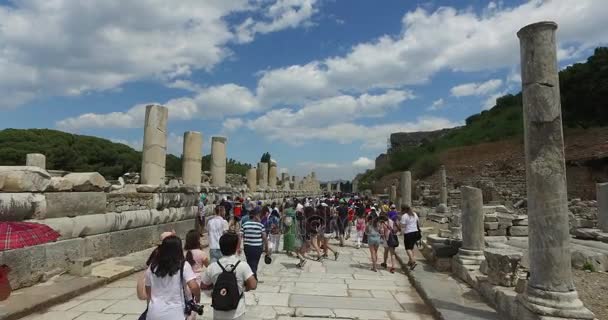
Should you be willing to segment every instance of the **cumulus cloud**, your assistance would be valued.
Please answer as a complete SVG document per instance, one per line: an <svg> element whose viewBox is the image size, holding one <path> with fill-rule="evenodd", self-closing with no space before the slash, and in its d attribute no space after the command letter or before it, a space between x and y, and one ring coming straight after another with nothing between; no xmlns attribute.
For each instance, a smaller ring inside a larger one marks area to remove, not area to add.
<svg viewBox="0 0 608 320"><path fill-rule="evenodd" d="M375 164L375 161L366 157L359 157L359 158L352 162L352 166L358 168L369 169L374 168Z"/></svg>
<svg viewBox="0 0 608 320"><path fill-rule="evenodd" d="M77 95L90 91L113 89L131 81L155 78L167 80L189 76L194 70L209 70L232 54L226 45L238 39L234 26L230 25L226 17L238 12L248 12L255 16L265 17L264 21L251 20L253 30L249 38L250 42L256 33L268 33L305 24L315 11L315 1L308 0L296 1L257 2L245 0L213 1L186 0L180 1L147 0L135 1L110 0L98 2L71 0L48 1L44 0L15 1L10 4L0 4L0 93L0 107L13 107L40 97L55 95ZM175 82L172 86L187 88L185 83Z"/></svg>
<svg viewBox="0 0 608 320"><path fill-rule="evenodd" d="M441 98L436 100L427 108L427 110L432 111L438 110L442 108L445 104L444 100L445 99Z"/></svg>
<svg viewBox="0 0 608 320"><path fill-rule="evenodd" d="M463 84L453 87L450 91L452 95L457 97L470 96L479 96L486 95L495 91L502 86L503 82L501 79L492 79L482 83L469 83Z"/></svg>
<svg viewBox="0 0 608 320"><path fill-rule="evenodd" d="M244 122L242 119L238 118L229 118L224 121L222 125L224 130L229 132L232 131L233 131L243 126Z"/></svg>

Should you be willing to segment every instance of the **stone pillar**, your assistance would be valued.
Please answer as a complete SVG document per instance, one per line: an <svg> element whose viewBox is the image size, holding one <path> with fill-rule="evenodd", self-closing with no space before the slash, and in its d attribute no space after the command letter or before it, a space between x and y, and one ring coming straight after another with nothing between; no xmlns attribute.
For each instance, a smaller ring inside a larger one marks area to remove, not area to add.
<svg viewBox="0 0 608 320"><path fill-rule="evenodd" d="M327 191L331 193L332 191L332 186L331 182L328 182L327 185Z"/></svg>
<svg viewBox="0 0 608 320"><path fill-rule="evenodd" d="M284 185L289 183L290 181L290 179L288 173L284 172L281 175L281 180Z"/></svg>
<svg viewBox="0 0 608 320"><path fill-rule="evenodd" d="M598 208L598 226L604 233L608 233L608 183L598 183L596 186L597 193L596 198L597 196Z"/></svg>
<svg viewBox="0 0 608 320"><path fill-rule="evenodd" d="M157 185L164 184L166 159L167 126L168 116L168 108L158 105L147 105L146 109L144 129L144 138L142 152L141 184L146 184Z"/></svg>
<svg viewBox="0 0 608 320"><path fill-rule="evenodd" d="M571 266L570 242L565 161L555 37L557 26L554 22L541 22L526 26L517 33L520 41L522 87L524 118L524 133L529 229L529 253L530 275L525 292L518 297L519 301L531 311L542 316L576 319L593 319L594 315L584 307L578 296L572 277Z"/></svg>
<svg viewBox="0 0 608 320"><path fill-rule="evenodd" d="M401 185L401 206L405 205L410 206L412 205L412 201L411 176L411 172L409 171L405 171L401 173L400 187Z"/></svg>
<svg viewBox="0 0 608 320"><path fill-rule="evenodd" d="M226 149L226 144L227 138L219 136L213 136L211 144L211 170L212 182L213 186L221 187L226 186L226 164L227 160Z"/></svg>
<svg viewBox="0 0 608 320"><path fill-rule="evenodd" d="M46 169L46 159L45 155L37 153L31 153L26 155L26 166L33 166L38 167L42 169Z"/></svg>
<svg viewBox="0 0 608 320"><path fill-rule="evenodd" d="M353 193L357 193L358 191L358 180L356 179L355 178L352 182L352 191Z"/></svg>
<svg viewBox="0 0 608 320"><path fill-rule="evenodd" d="M481 189L466 186L460 187L461 195L461 206L462 212L460 216L462 232L462 244L458 254L457 261L464 265L479 265L484 259L484 249L485 245L484 236L484 225L483 198Z"/></svg>
<svg viewBox="0 0 608 320"><path fill-rule="evenodd" d="M338 182L336 185L336 192L341 192L341 182Z"/></svg>
<svg viewBox="0 0 608 320"><path fill-rule="evenodd" d="M182 175L183 183L187 185L194 185L199 186L201 182L202 160L202 150L203 138L201 132L188 131L184 133L183 144L182 167Z"/></svg>
<svg viewBox="0 0 608 320"><path fill-rule="evenodd" d="M268 184L271 189L276 189L277 185L277 169L278 171L276 164L272 163L270 166L268 176Z"/></svg>
<svg viewBox="0 0 608 320"><path fill-rule="evenodd" d="M268 174L269 170L268 167L268 163L263 162L259 162L261 163L258 163L258 186L261 188L267 188L268 186Z"/></svg>
<svg viewBox="0 0 608 320"><path fill-rule="evenodd" d="M398 200L397 195L397 186L395 185L391 185L390 190L390 201L394 203Z"/></svg>
<svg viewBox="0 0 608 320"><path fill-rule="evenodd" d="M257 168L251 168L247 170L247 185L249 189L249 191L254 192L256 191L257 187Z"/></svg>
<svg viewBox="0 0 608 320"><path fill-rule="evenodd" d="M440 190L440 204L444 204L447 205L448 196L447 183L447 178L445 166L442 165L440 168L440 174L441 178L440 183L441 183Z"/></svg>

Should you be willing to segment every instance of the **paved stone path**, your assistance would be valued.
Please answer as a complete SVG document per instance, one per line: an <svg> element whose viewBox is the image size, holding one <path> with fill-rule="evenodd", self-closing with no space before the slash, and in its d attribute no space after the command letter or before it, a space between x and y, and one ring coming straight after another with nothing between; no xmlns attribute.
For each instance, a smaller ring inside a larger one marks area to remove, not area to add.
<svg viewBox="0 0 608 320"><path fill-rule="evenodd" d="M246 319L293 319L304 318L310 320L325 318L356 319L406 319L410 320L425 319L433 319L428 308L408 281L406 276L399 272L392 274L385 270L374 272L370 270L369 250L365 248L357 249L347 246L339 249L340 253L338 261L327 259L322 262L309 260L303 270L296 268L297 260L282 254L274 255L272 265L266 265L261 262L259 274L260 282L256 291L246 293L247 312ZM142 273L138 273L77 297L63 304L55 306L44 312L23 319L96 320L137 319L145 307L145 302L137 300L135 293L136 279ZM204 315L200 319L212 319L212 310L209 306L210 298L207 294L203 294L203 301L206 306Z"/></svg>

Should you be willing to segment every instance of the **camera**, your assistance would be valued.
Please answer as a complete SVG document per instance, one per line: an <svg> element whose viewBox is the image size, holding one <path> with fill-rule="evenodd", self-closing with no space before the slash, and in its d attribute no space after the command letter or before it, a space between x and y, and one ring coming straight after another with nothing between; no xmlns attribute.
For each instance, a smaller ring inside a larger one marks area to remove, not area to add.
<svg viewBox="0 0 608 320"><path fill-rule="evenodd" d="M186 315L190 315L193 311L195 312L199 315L203 315L204 310L204 306L202 305L197 304L194 300L187 300L185 303L185 308L184 312Z"/></svg>

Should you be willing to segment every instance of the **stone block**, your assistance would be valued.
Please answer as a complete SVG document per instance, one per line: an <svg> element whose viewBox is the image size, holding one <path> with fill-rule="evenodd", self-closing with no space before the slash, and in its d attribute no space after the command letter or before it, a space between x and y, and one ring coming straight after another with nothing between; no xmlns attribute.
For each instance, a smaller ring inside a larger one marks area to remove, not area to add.
<svg viewBox="0 0 608 320"><path fill-rule="evenodd" d="M5 251L0 251L0 265L5 264L11 267L11 271L8 276L11 286L15 290L24 287L31 286L37 283L43 278L46 271L47 271L46 264L45 251L42 246L33 246L30 247Z"/></svg>
<svg viewBox="0 0 608 320"><path fill-rule="evenodd" d="M98 261L106 259L112 257L113 253L109 244L110 244L111 233L107 233L90 236L84 238L85 242L84 247L84 256L91 257L94 261Z"/></svg>
<svg viewBox="0 0 608 320"><path fill-rule="evenodd" d="M571 258L573 268L582 269L587 265L591 265L597 271L603 272L608 271L608 254L601 252L596 251L591 248L584 248L576 247L571 249Z"/></svg>
<svg viewBox="0 0 608 320"><path fill-rule="evenodd" d="M65 179L71 182L73 186L73 190L79 192L104 191L105 189L110 187L110 185L105 179L102 175L97 172L85 172L83 173L71 173L63 177Z"/></svg>
<svg viewBox="0 0 608 320"><path fill-rule="evenodd" d="M433 245L432 246L435 257L440 258L449 258L457 254L459 248L455 246L442 244L435 244Z"/></svg>
<svg viewBox="0 0 608 320"><path fill-rule="evenodd" d="M151 247L158 243L160 233L158 232L159 228L156 226L148 226L150 227L145 227L134 229L123 230L110 233L110 237L109 246L113 256L122 256Z"/></svg>
<svg viewBox="0 0 608 320"><path fill-rule="evenodd" d="M76 276L85 276L91 274L93 260L89 257L85 257L87 258L79 258L72 262L69 269L69 273Z"/></svg>
<svg viewBox="0 0 608 320"><path fill-rule="evenodd" d="M499 223L497 222L485 222L484 225L484 229L487 230L497 230L499 226Z"/></svg>
<svg viewBox="0 0 608 320"><path fill-rule="evenodd" d="M490 236L506 236L507 232L506 231L508 230L504 229L499 229L497 230L487 230L487 235Z"/></svg>
<svg viewBox="0 0 608 320"><path fill-rule="evenodd" d="M79 238L77 239L72 239L59 241L42 245L45 251L46 267L50 269L55 268L60 268L66 270L68 269L73 261L84 256L84 239Z"/></svg>
<svg viewBox="0 0 608 320"><path fill-rule="evenodd" d="M524 236L528 236L528 227L526 226L513 226L508 229L508 234L511 236L517 237Z"/></svg>
<svg viewBox="0 0 608 320"><path fill-rule="evenodd" d="M439 204L436 208L435 211L438 213L446 213L448 212L448 208L447 205L442 203L443 204Z"/></svg>
<svg viewBox="0 0 608 320"><path fill-rule="evenodd" d="M49 185L47 188L46 192L62 192L71 191L73 188L73 182L63 177L51 177L51 180Z"/></svg>
<svg viewBox="0 0 608 320"><path fill-rule="evenodd" d="M596 239L601 232L601 230L597 229L581 228L574 230L574 234L576 238L588 240L592 240Z"/></svg>
<svg viewBox="0 0 608 320"><path fill-rule="evenodd" d="M95 214L91 215L78 216L72 219L74 220L73 237L81 237L105 233L117 230L117 224L116 222L117 218L117 214L112 212L112 213Z"/></svg>
<svg viewBox="0 0 608 320"><path fill-rule="evenodd" d="M33 166L0 166L0 191L5 192L41 192L45 190L50 183L51 176L46 170Z"/></svg>
<svg viewBox="0 0 608 320"><path fill-rule="evenodd" d="M46 198L46 213L42 216L38 216L37 219L48 218L73 217L82 215L101 214L106 213L106 194L103 192L57 192L55 193L49 193L45 194Z"/></svg>
<svg viewBox="0 0 608 320"><path fill-rule="evenodd" d="M523 254L518 251L507 249L487 248L489 249L484 250L484 255L487 262L487 269L488 281L493 284L508 287L514 287L519 279L518 270Z"/></svg>
<svg viewBox="0 0 608 320"><path fill-rule="evenodd" d="M528 219L526 215L520 215L522 216L517 216L513 221L513 226L528 226Z"/></svg>
<svg viewBox="0 0 608 320"><path fill-rule="evenodd" d="M498 222L498 214L496 213L488 213L484 214L484 222Z"/></svg>
<svg viewBox="0 0 608 320"><path fill-rule="evenodd" d="M156 193L160 191L161 186L160 185L156 185L140 184L142 185L137 185L136 188L137 192L142 193Z"/></svg>
<svg viewBox="0 0 608 320"><path fill-rule="evenodd" d="M28 219L44 213L46 210L46 199L44 195L32 193L0 193L0 221L20 221Z"/></svg>
<svg viewBox="0 0 608 320"><path fill-rule="evenodd" d="M62 217L64 218L55 218L40 220L32 220L29 222L34 222L44 224L50 227L54 230L61 234L60 240L70 239L74 237L73 233L74 227L74 219L72 218Z"/></svg>
<svg viewBox="0 0 608 320"><path fill-rule="evenodd" d="M596 227L596 223L594 220L590 220L579 218L577 218L573 221L572 226L575 228L594 228Z"/></svg>

